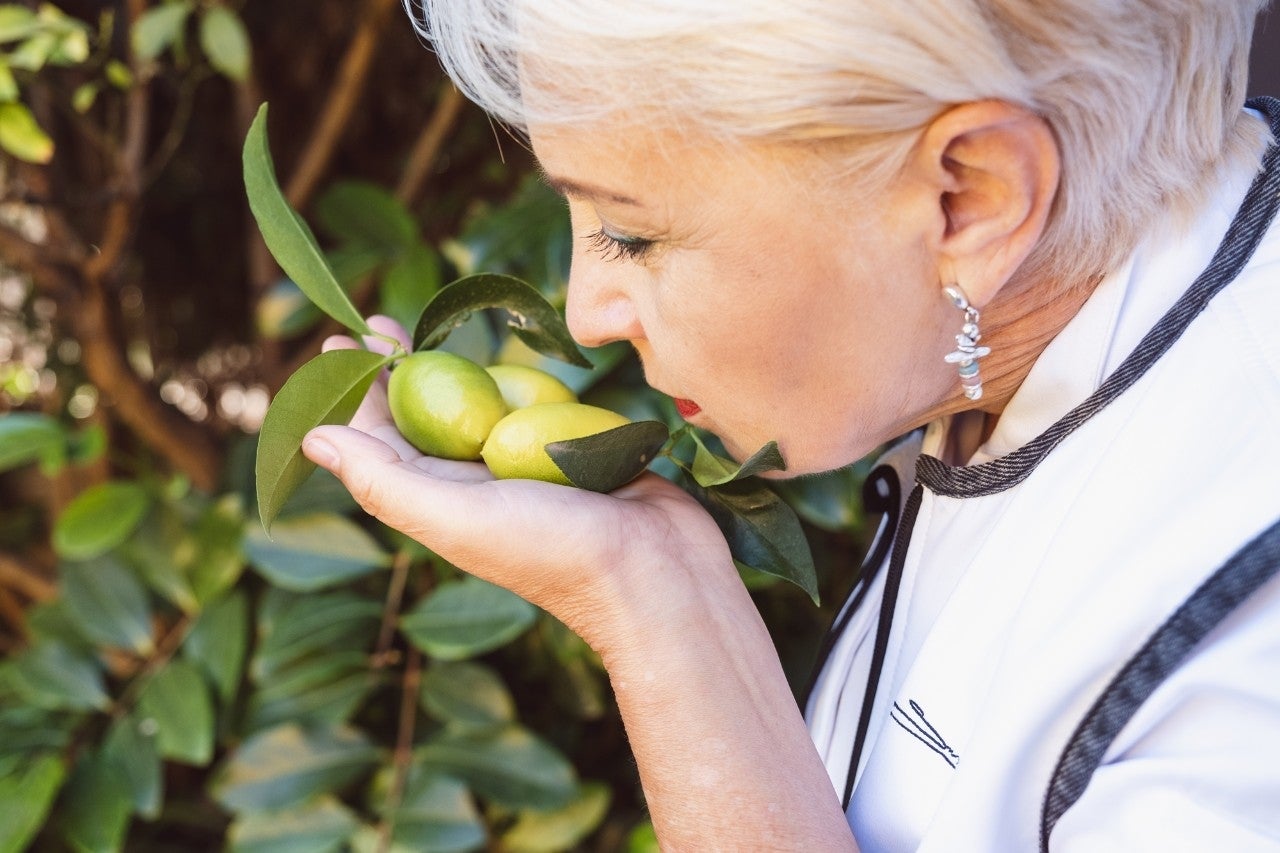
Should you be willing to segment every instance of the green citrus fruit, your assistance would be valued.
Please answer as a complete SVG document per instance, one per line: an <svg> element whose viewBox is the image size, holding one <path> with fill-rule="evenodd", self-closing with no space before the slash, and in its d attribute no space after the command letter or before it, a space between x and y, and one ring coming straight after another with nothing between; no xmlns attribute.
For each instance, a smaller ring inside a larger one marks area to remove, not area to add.
<svg viewBox="0 0 1280 853"><path fill-rule="evenodd" d="M514 410L541 403L560 402L576 402L577 398L573 391L556 377L539 369L522 365L507 365L491 365L485 369L494 378L509 409Z"/></svg>
<svg viewBox="0 0 1280 853"><path fill-rule="evenodd" d="M492 428L508 411L495 381L483 368L467 359L447 352L432 350L410 354L392 370L388 386L388 403L397 428L407 440L424 453L448 459L467 460L479 459L481 449Z"/></svg>
<svg viewBox="0 0 1280 853"><path fill-rule="evenodd" d="M553 402L534 405L511 412L494 426L482 450L482 457L494 475L500 479L532 479L567 485L573 485L544 450L548 443L592 435L630 423L626 417L605 409L575 402Z"/></svg>

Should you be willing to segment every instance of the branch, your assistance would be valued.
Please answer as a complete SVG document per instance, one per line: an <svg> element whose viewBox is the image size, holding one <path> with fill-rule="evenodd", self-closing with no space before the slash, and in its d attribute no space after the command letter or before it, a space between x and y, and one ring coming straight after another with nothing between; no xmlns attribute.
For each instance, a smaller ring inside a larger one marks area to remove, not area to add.
<svg viewBox="0 0 1280 853"><path fill-rule="evenodd" d="M18 591L32 601L41 602L52 600L57 594L56 584L40 572L13 555L0 551L0 584Z"/></svg>
<svg viewBox="0 0 1280 853"><path fill-rule="evenodd" d="M288 183L284 194L294 208L300 210L306 206L331 158L335 147L363 89L381 32L393 8L399 5L398 0L368 0L367 7L360 17L361 22L347 49L320 119Z"/></svg>
<svg viewBox="0 0 1280 853"><path fill-rule="evenodd" d="M425 182L435 164L442 146L454 124L465 101L461 94L446 77L441 85L437 102L430 119L415 143L394 196L407 206L411 207L421 193Z"/></svg>
<svg viewBox="0 0 1280 853"><path fill-rule="evenodd" d="M385 853L389 850L396 819L396 814L401 804L413 755L413 741L416 722L418 694L420 689L422 656L416 647L410 647L403 682L396 743L393 755L394 776L386 801L382 819L378 828L378 852Z"/></svg>

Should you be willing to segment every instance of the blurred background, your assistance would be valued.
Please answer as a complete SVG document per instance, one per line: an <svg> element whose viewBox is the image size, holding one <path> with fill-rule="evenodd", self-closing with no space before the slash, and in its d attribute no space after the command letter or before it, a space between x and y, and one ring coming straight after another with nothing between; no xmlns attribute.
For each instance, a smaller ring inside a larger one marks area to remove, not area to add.
<svg viewBox="0 0 1280 853"><path fill-rule="evenodd" d="M251 3L64 0L55 5L0 5L0 410L0 525L0 850L655 850L637 779L599 660L561 625L363 517L331 479L317 475L294 497L268 541L257 521L253 483L255 438L273 394L335 328L273 264L246 209L240 147L260 103L268 102L271 149L284 194L314 228L336 273L362 310L387 312L409 324L440 285L473 270L512 272L533 283L552 303L562 303L570 239L563 204L532 177L528 152L458 97L414 35L397 0L277 0ZM743 569L797 689L868 536L859 498L862 467L777 487L799 518L814 554L822 605L777 578ZM632 357L617 349L595 354L596 371L563 374L588 401L678 425L669 401L649 392ZM449 346L478 360L538 361L483 315L452 336ZM1280 94L1280 22L1271 14L1259 26L1250 92Z"/></svg>

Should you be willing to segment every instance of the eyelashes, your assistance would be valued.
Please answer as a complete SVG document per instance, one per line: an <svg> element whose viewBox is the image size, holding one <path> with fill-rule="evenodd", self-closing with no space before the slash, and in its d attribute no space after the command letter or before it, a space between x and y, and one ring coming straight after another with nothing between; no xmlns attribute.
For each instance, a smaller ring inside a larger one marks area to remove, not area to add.
<svg viewBox="0 0 1280 853"><path fill-rule="evenodd" d="M639 261L643 259L654 245L653 241L640 238L621 238L608 234L601 228L591 233L586 236L588 247L599 254L605 261L626 260Z"/></svg>

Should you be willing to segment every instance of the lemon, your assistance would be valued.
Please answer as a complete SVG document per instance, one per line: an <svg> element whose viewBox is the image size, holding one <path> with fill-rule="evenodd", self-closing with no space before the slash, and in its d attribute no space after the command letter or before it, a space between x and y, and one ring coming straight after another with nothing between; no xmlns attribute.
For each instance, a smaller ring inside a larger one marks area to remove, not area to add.
<svg viewBox="0 0 1280 853"><path fill-rule="evenodd" d="M494 378L509 409L513 410L541 403L560 402L576 402L577 398L573 391L559 379L544 371L529 366L504 364L490 366L484 369Z"/></svg>
<svg viewBox="0 0 1280 853"><path fill-rule="evenodd" d="M480 451L493 426L508 412L496 382L483 368L467 359L447 352L432 350L412 354L401 361L391 373L388 388L388 402L396 427L407 440L424 453L448 459L473 460L480 458Z"/></svg>
<svg viewBox="0 0 1280 853"><path fill-rule="evenodd" d="M576 402L551 402L537 404L511 412L494 426L482 450L482 457L494 475L500 479L532 479L567 485L573 485L544 450L548 443L592 435L630 423L626 417L605 409Z"/></svg>

